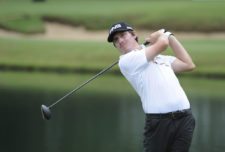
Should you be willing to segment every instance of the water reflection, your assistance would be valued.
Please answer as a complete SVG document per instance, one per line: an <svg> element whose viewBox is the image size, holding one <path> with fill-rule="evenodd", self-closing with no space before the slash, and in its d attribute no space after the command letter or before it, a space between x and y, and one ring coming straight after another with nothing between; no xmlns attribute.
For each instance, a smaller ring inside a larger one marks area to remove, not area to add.
<svg viewBox="0 0 225 152"><path fill-rule="evenodd" d="M193 143L192 148L194 152L200 151L213 152L221 152L225 150L224 142L225 138L225 132L223 128L224 128L225 124L225 106L224 99L222 99L198 97L193 99L195 101L192 103L193 107L194 115L195 115L197 122L197 126L195 131L195 135Z"/></svg>
<svg viewBox="0 0 225 152"><path fill-rule="evenodd" d="M40 106L44 101L52 101L57 96L62 96L52 93L46 94L46 92L30 92L29 89L21 91L15 90L0 89L1 101L0 109L1 113L1 142L0 151L9 152L31 152L39 151L48 152L74 151L85 152L127 152L125 151L134 152L142 151L142 136L144 124L144 116L140 102L138 97L134 95L130 96L124 96L96 94L80 93L79 96L73 96L67 99L67 101L58 105L52 110L53 116L52 120L48 121L43 121L41 117ZM225 125L225 102L221 101L224 99L209 98L199 97L190 97L193 112L195 116L197 124L191 149L191 152L197 152L201 151L208 152L219 152L224 151L225 147L224 145L225 133L223 129Z"/></svg>

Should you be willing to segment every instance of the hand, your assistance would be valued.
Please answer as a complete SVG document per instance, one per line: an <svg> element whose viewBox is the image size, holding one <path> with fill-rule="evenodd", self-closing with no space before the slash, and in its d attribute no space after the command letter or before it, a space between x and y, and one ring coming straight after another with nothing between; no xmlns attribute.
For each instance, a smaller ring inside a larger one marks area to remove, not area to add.
<svg viewBox="0 0 225 152"><path fill-rule="evenodd" d="M145 42L149 42L149 43L153 44L157 41L159 37L163 35L165 31L165 29L160 29L162 30L159 30L151 34L150 35L149 37L145 39Z"/></svg>

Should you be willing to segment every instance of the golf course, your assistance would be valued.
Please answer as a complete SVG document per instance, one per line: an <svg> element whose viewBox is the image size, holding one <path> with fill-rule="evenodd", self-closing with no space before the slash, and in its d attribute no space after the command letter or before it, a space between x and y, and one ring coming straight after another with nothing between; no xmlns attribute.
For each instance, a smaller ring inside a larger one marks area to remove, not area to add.
<svg viewBox="0 0 225 152"><path fill-rule="evenodd" d="M144 120L140 101L133 89L120 72L117 65L106 73L86 86L76 94L66 99L65 103L60 103L57 108L53 110L54 114L52 120L47 123L41 119L40 105L45 104L49 105L77 86L119 59L120 54L113 45L107 42L108 29L112 23L120 21L128 22L135 28L141 43L154 31L164 28L170 31L179 39L191 56L196 66L195 71L178 74L180 82L191 102L194 114L198 123L190 152L222 152L225 148L223 144L225 132L215 131L220 129L225 123L224 115L225 99L224 89L225 85L225 18L224 14L225 6L225 0L214 1L206 0L167 0L139 0L117 0L113 1L107 0L21 0L0 0L0 110L8 117L3 118L4 124L0 130L7 130L3 133L2 150L13 152L47 151L54 152L58 151L103 152L142 151L142 132ZM162 54L174 55L170 47ZM24 145L23 141L29 143Z"/></svg>

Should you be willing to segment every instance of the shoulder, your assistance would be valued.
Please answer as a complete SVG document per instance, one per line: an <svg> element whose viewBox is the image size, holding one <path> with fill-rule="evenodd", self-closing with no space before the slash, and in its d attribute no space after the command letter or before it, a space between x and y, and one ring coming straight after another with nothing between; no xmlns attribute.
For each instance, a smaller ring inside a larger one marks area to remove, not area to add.
<svg viewBox="0 0 225 152"><path fill-rule="evenodd" d="M126 54L120 56L119 61L121 63L132 62L137 61L135 62L142 60L144 57L145 59L145 53L144 49L140 50L134 50Z"/></svg>
<svg viewBox="0 0 225 152"><path fill-rule="evenodd" d="M139 71L144 66L148 63L147 58L146 58L144 49L136 51L132 51L124 55L120 56L119 62L119 66L122 72L123 71L127 73L133 74Z"/></svg>

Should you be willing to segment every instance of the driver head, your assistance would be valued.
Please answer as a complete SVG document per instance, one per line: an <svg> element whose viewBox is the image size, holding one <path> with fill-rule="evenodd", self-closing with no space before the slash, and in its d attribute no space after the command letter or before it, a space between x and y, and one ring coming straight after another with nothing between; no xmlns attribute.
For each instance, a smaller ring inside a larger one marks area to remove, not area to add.
<svg viewBox="0 0 225 152"><path fill-rule="evenodd" d="M51 117L51 113L50 109L46 106L45 105L41 105L41 110L42 116L44 120L49 120Z"/></svg>

